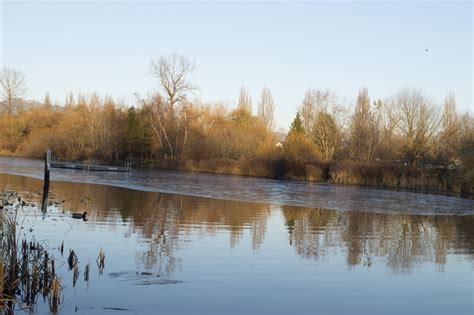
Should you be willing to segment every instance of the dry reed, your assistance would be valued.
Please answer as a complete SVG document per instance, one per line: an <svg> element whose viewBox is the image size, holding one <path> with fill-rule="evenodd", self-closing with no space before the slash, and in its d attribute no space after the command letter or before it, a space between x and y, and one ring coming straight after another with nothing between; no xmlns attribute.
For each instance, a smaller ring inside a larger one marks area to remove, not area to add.
<svg viewBox="0 0 474 315"><path fill-rule="evenodd" d="M48 253L42 245L33 239L29 242L25 239L20 240L20 234L16 231L20 231L23 226L23 222L19 223L18 216L19 211L27 204L12 194L2 201L7 207L10 212L5 212L1 222L2 224L1 250L0 255L0 308L6 309L9 312L14 312L16 304L21 305L21 309L31 309L36 302L39 293L43 293L43 297L48 295L54 279L56 277L54 267L54 259L50 258Z"/></svg>
<svg viewBox="0 0 474 315"><path fill-rule="evenodd" d="M99 269L99 273L102 274L105 267L105 253L104 253L102 248L101 248L98 256L96 261Z"/></svg>

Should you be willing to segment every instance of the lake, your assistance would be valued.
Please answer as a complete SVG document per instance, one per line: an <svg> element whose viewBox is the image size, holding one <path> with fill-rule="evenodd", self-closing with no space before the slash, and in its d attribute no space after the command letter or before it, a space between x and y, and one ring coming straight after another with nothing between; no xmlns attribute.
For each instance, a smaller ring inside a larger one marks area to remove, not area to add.
<svg viewBox="0 0 474 315"><path fill-rule="evenodd" d="M51 205L45 217L34 207L25 207L22 235L42 241L55 257L63 286L63 296L60 313L97 314L134 313L141 314L472 314L474 291L474 200L444 196L252 178L177 172L137 171L130 173L100 173L53 169L51 175L50 199L60 205ZM39 203L42 191L42 162L28 159L0 158L0 190L17 190L26 201ZM73 276L65 263L68 250L73 249L78 256L81 275L73 287ZM106 255L104 272L99 272L96 259L101 247ZM49 313L49 304L39 297L35 310L40 314ZM88 221L71 219L70 212L88 212ZM87 263L91 265L90 280L84 281L82 273ZM63 240L65 248L64 257L56 250Z"/></svg>

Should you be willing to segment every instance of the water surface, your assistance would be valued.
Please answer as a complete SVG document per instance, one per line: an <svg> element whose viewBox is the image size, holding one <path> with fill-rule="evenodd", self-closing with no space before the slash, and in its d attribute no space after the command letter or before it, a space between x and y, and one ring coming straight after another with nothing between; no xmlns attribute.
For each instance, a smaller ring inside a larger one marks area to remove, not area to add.
<svg viewBox="0 0 474 315"><path fill-rule="evenodd" d="M89 172L61 169L52 169L51 180L100 184L145 191L189 195L228 200L259 202L277 205L285 205L331 209L345 211L357 211L383 213L431 214L444 215L474 215L474 200L443 196L400 191L331 185L324 185L305 182L276 180L271 179L170 171L136 170L131 173L107 172ZM38 160L0 157L0 172L43 179L44 162Z"/></svg>
<svg viewBox="0 0 474 315"><path fill-rule="evenodd" d="M397 196L398 192L348 188L354 192L350 197L339 195L347 192L344 187L330 187L292 183L288 188L279 182L247 178L166 172L146 174L145 183L140 184L138 172L130 175L54 170L50 198L60 203L59 207L52 205L45 217L32 208L27 207L22 232L27 237L42 241L54 253L64 286L61 313L112 314L120 312L103 308L124 308L135 314L473 314L474 222L472 201L448 197L402 193L403 198ZM0 190L18 190L27 201L39 202L42 186L34 161L26 160L32 167L6 165L3 159L0 176ZM74 288L72 282L72 274L63 263L66 259L56 249L63 240L67 252L71 247L78 254L81 277ZM320 201L307 193L327 189L321 198L343 200L331 208L317 207ZM95 263L100 248L105 249L106 265L101 275ZM90 213L88 221L73 220L68 213L84 211ZM89 283L84 281L82 272L86 263L92 265ZM40 299L36 310L40 315L49 312L49 306ZM199 187L199 193L191 195L192 187ZM442 207L433 210L434 200ZM351 207L370 206L361 211ZM368 193L376 200L364 200ZM385 204L394 211L380 209ZM413 195L414 200L399 201ZM296 206L310 202L313 206ZM185 194L178 194L182 185ZM392 205L393 199L402 204ZM266 203L276 197L275 203ZM160 190L171 190L172 194Z"/></svg>

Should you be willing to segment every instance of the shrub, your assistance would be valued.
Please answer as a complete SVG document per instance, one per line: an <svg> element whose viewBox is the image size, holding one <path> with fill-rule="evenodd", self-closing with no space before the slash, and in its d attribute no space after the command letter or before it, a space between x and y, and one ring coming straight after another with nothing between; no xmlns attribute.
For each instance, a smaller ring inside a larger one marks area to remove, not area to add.
<svg viewBox="0 0 474 315"><path fill-rule="evenodd" d="M283 178L288 174L289 170L289 161L285 158L280 158L278 159L272 160L270 166L271 173L274 178L282 179Z"/></svg>

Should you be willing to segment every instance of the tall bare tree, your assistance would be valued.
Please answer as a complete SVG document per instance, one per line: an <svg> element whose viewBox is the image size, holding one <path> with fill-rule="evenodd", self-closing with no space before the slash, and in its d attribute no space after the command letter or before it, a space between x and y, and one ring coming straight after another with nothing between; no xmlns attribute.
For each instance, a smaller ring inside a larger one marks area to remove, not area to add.
<svg viewBox="0 0 474 315"><path fill-rule="evenodd" d="M243 85L240 90L240 92L238 106L239 109L246 109L244 110L250 113L252 112L252 101L250 96L248 92Z"/></svg>
<svg viewBox="0 0 474 315"><path fill-rule="evenodd" d="M454 93L450 92L445 98L441 120L441 128L439 148L440 157L443 162L446 163L452 162L459 158L460 142L460 126L461 126L456 108L456 99Z"/></svg>
<svg viewBox="0 0 474 315"><path fill-rule="evenodd" d="M273 98L270 91L268 87L263 87L261 94L261 98L258 107L258 117L266 128L270 131L273 131L274 127L274 113L275 107L274 103Z"/></svg>
<svg viewBox="0 0 474 315"><path fill-rule="evenodd" d="M1 95L3 99L3 105L7 113L11 116L15 111L16 103L21 96L25 94L27 90L26 85L26 80L24 74L20 71L14 69L3 67L0 73L0 83Z"/></svg>
<svg viewBox="0 0 474 315"><path fill-rule="evenodd" d="M74 106L75 103L73 93L71 92L70 91L66 97L65 104L66 109L67 108L70 108Z"/></svg>
<svg viewBox="0 0 474 315"><path fill-rule="evenodd" d="M351 143L351 156L360 162L368 163L372 161L374 157L378 145L379 137L379 127L377 118L371 109L370 100L367 89L365 87L359 91L355 111L352 117L350 141Z"/></svg>
<svg viewBox="0 0 474 315"><path fill-rule="evenodd" d="M316 89L314 90L308 90L305 95L303 102L300 109L301 116L303 121L304 127L308 135L311 135L312 131L314 128L314 122L319 111L330 114L340 129L344 128L346 124L346 110L334 92L327 89Z"/></svg>
<svg viewBox="0 0 474 315"><path fill-rule="evenodd" d="M311 90L308 90L305 94L305 96L301 106L300 113L303 123L304 130L305 130L307 134L310 134L313 128L313 124L315 116L315 108L312 95Z"/></svg>
<svg viewBox="0 0 474 315"><path fill-rule="evenodd" d="M149 101L145 100L142 101L144 106L149 108L151 114L150 117L150 124L153 130L153 132L159 145L160 150L163 154L165 158L169 157L173 160L176 156L176 139L175 135L177 130L176 125L176 120L171 106L167 105L159 94L154 94Z"/></svg>
<svg viewBox="0 0 474 315"><path fill-rule="evenodd" d="M316 89L311 92L311 96L316 110L320 111L329 112L331 111L333 107L335 107L337 97L336 96L333 92L327 89Z"/></svg>
<svg viewBox="0 0 474 315"><path fill-rule="evenodd" d="M188 94L197 89L194 85L188 81L188 76L195 70L195 65L183 56L175 54L167 57L162 57L156 62L152 60L150 64L150 70L152 75L159 81L161 90L167 98L168 103L172 108L178 103L185 101Z"/></svg>
<svg viewBox="0 0 474 315"><path fill-rule="evenodd" d="M340 148L341 142L341 133L333 116L329 113L320 109L316 114L316 117L313 126L312 134L312 138L317 147L318 147L322 157L326 161L331 161L334 157Z"/></svg>
<svg viewBox="0 0 474 315"><path fill-rule="evenodd" d="M389 99L383 101L379 99L373 103L373 110L374 120L377 122L378 128L379 139L377 151L377 156L381 157L381 159L392 161L397 156L400 151L398 142L399 138L397 132L397 127L399 119L396 108L397 104Z"/></svg>
<svg viewBox="0 0 474 315"><path fill-rule="evenodd" d="M423 94L420 90L412 89L403 89L394 98L396 114L398 118L397 127L403 139L403 145L402 152L406 161L411 164L416 165L421 159L425 157L428 152L433 149L433 142L440 123L439 114L437 110Z"/></svg>
<svg viewBox="0 0 474 315"><path fill-rule="evenodd" d="M43 103L43 105L45 108L50 110L52 106L51 98L50 97L49 93L46 93L45 96Z"/></svg>
<svg viewBox="0 0 474 315"><path fill-rule="evenodd" d="M159 80L160 86L160 90L164 95L166 99L166 103L158 102L156 98L151 101L153 117L152 126L162 145L166 143L165 147L169 149L165 154L173 159L179 156L177 150L183 154L187 143L189 122L188 121L188 104L187 100L188 94L197 89L187 78L195 70L195 65L183 56L174 54L170 56L160 58L158 62L151 61L150 66L152 75ZM177 116L178 111L183 114L179 120ZM178 104L182 107L177 109Z"/></svg>

